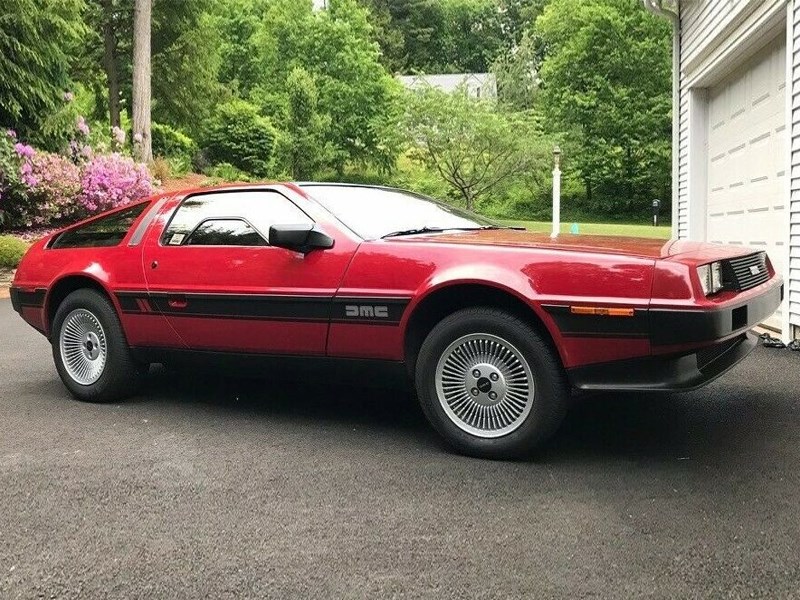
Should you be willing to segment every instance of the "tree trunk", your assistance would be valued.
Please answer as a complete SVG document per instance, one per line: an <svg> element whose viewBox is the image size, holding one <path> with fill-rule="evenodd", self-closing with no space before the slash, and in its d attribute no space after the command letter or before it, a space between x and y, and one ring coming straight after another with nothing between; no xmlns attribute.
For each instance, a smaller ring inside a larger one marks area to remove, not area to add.
<svg viewBox="0 0 800 600"><path fill-rule="evenodd" d="M134 10L134 37L133 44L134 48L133 65L133 104L132 109L134 156L142 162L152 161L151 123L151 22L152 0L136 0Z"/></svg>
<svg viewBox="0 0 800 600"><path fill-rule="evenodd" d="M470 189L462 190L465 200L465 208L470 211L474 210L473 209L474 203L474 198Z"/></svg>
<svg viewBox="0 0 800 600"><path fill-rule="evenodd" d="M120 89L117 66L116 45L116 38L114 30L112 0L102 0L103 22L104 54L104 66L107 78L108 96L108 104L110 123L112 127L120 127Z"/></svg>
<svg viewBox="0 0 800 600"><path fill-rule="evenodd" d="M591 208L595 208L592 204L593 199L592 186L591 180L589 178L585 178L585 184L587 195L587 205Z"/></svg>

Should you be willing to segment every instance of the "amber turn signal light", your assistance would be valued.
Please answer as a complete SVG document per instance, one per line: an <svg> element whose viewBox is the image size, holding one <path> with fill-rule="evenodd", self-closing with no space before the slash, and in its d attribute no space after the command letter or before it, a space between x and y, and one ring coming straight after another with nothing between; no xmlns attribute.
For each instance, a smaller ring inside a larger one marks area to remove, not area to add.
<svg viewBox="0 0 800 600"><path fill-rule="evenodd" d="M575 306L571 306L569 311L573 314L580 315L611 316L616 317L634 317L634 308L619 308L597 307Z"/></svg>

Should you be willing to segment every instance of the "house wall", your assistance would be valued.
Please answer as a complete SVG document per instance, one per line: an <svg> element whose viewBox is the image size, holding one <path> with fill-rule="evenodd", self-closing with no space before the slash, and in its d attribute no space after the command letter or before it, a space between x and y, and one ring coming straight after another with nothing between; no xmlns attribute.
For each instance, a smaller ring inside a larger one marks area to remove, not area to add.
<svg viewBox="0 0 800 600"><path fill-rule="evenodd" d="M679 139L678 147L677 204L673 221L674 235L680 238L704 239L705 207L689 198L697 195L699 189L692 190L694 173L704 168L693 156L691 145L701 136L705 128L704 116L691 108L702 105L706 89L726 77L743 56L754 52L753 47L768 40L763 30L769 28L774 33L778 24L785 31L785 20L777 18L788 0L681 0L680 5L680 97L678 117Z"/></svg>
<svg viewBox="0 0 800 600"><path fill-rule="evenodd" d="M787 111L790 124L790 189L788 229L787 233L789 241L786 260L789 267L786 287L788 298L788 322L795 330L791 337L796 337L797 327L800 327L800 0L793 0L789 6L789 19L787 49L789 68Z"/></svg>
<svg viewBox="0 0 800 600"><path fill-rule="evenodd" d="M790 325L800 326L800 0L679 0L680 48L679 97L676 126L678 130L676 188L676 205L673 212L673 235L680 238L705 240L707 223L709 128L709 91L729 77L743 64L779 37L786 40L786 123L792 123L781 135L789 135L783 144L786 170L782 178L786 183L778 188L782 191L773 203L775 209L783 210L786 217L780 220L782 246L776 251L783 254L776 261L786 265L783 273L787 281L787 302L783 305L781 328L785 339L793 337Z"/></svg>

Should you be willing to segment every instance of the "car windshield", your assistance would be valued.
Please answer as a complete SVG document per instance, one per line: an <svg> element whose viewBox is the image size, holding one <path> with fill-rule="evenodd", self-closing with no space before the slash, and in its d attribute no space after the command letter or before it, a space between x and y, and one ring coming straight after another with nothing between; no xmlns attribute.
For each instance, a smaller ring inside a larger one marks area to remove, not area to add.
<svg viewBox="0 0 800 600"><path fill-rule="evenodd" d="M401 190L376 187L314 184L301 184L303 188L318 202L362 238L369 240L392 236L453 230L469 230L503 227L488 219L470 212L418 194Z"/></svg>

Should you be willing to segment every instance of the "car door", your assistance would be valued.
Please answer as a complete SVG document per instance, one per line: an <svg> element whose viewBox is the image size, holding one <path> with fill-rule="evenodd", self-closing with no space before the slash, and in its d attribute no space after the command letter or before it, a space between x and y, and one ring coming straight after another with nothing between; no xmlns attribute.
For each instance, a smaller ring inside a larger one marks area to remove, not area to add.
<svg viewBox="0 0 800 600"><path fill-rule="evenodd" d="M271 225L314 223L313 219L285 195L274 189L240 189L195 193L182 199L169 218L158 219L161 224L151 229L142 255L151 308L161 312L186 346L193 350L202 350L292 355L297 354L325 354L331 303L355 247L331 233L338 246L327 250L315 250L306 254L268 245L268 233Z"/></svg>

